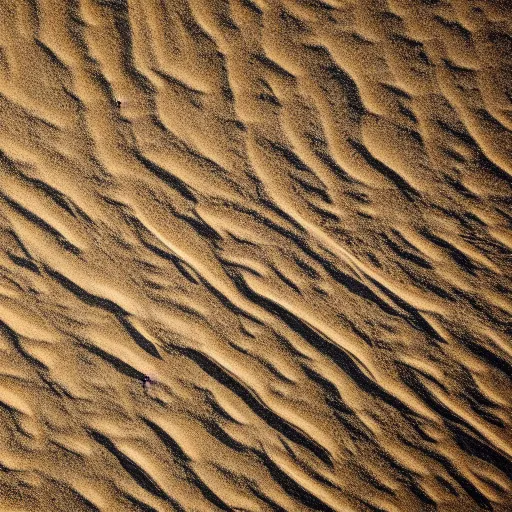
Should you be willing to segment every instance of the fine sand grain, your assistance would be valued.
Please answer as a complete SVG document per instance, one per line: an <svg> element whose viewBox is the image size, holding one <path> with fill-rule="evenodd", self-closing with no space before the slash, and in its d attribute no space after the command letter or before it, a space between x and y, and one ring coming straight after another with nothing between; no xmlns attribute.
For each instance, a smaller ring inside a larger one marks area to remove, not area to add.
<svg viewBox="0 0 512 512"><path fill-rule="evenodd" d="M0 512L171 511L506 512L512 510L512 1L505 0L0 0Z"/></svg>

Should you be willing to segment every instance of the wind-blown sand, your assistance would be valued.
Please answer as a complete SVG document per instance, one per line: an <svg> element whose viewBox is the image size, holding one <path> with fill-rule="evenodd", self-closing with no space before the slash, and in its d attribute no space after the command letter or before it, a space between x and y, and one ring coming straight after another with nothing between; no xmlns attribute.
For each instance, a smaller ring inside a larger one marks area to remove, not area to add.
<svg viewBox="0 0 512 512"><path fill-rule="evenodd" d="M158 511L443 511L512 510L512 345L512 12L509 0L0 0L0 511Z"/></svg>

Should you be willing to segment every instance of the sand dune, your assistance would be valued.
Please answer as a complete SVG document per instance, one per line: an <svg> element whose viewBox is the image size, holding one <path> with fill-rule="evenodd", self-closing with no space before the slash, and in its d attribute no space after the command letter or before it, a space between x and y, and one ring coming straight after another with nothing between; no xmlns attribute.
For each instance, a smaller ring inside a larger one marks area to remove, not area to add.
<svg viewBox="0 0 512 512"><path fill-rule="evenodd" d="M247 511L506 511L512 509L512 322L512 11L507 0L0 0L0 511Z"/></svg>

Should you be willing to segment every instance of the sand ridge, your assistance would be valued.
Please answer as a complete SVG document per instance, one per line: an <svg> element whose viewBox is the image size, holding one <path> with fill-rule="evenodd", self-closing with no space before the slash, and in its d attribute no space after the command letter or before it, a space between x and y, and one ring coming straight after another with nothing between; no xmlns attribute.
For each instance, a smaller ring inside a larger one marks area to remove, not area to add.
<svg viewBox="0 0 512 512"><path fill-rule="evenodd" d="M0 0L0 511L387 511L508 511L512 505L511 377L512 249L512 17L508 0Z"/></svg>

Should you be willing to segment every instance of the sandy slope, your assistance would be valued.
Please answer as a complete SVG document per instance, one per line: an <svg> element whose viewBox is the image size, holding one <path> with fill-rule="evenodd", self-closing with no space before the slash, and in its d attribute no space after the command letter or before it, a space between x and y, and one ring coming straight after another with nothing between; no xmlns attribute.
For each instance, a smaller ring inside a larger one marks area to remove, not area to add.
<svg viewBox="0 0 512 512"><path fill-rule="evenodd" d="M0 0L0 511L9 511L401 511L511 511L512 239L512 19L509 0Z"/></svg>

